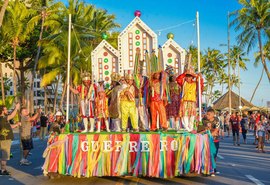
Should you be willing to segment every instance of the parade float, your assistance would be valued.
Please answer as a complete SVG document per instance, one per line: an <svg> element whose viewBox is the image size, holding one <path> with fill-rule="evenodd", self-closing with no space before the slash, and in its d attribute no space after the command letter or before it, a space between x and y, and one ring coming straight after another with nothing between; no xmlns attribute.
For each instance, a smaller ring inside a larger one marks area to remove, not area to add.
<svg viewBox="0 0 270 185"><path fill-rule="evenodd" d="M43 155L45 162L43 166L44 175L55 174L66 175L76 177L129 176L141 177L171 178L191 173L200 174L210 174L214 169L216 165L214 158L215 151L215 147L210 131L198 134L185 131L167 131L166 127L163 131L160 130L147 132L139 132L136 130L132 132L117 132L113 131L109 132L98 132L70 133L52 134L48 141L48 145ZM187 52L176 43L173 39L173 34L168 34L168 39L163 46L158 49L157 42L157 36L140 18L141 12L136 10L134 19L120 34L118 40L118 49L113 48L105 39L95 48L91 54L92 60L92 80L97 81L104 80L106 85L115 80L111 73L118 73L123 76L133 70L137 70L138 61L142 61L141 68L144 66L148 68L147 62L153 62L153 60L147 60L147 52L156 51L160 50L158 58L163 62L158 66L164 69L170 64L177 74L182 74L184 70ZM160 91L165 92L162 81L160 85ZM158 120L157 127L160 127ZM84 123L86 127L88 123Z"/></svg>

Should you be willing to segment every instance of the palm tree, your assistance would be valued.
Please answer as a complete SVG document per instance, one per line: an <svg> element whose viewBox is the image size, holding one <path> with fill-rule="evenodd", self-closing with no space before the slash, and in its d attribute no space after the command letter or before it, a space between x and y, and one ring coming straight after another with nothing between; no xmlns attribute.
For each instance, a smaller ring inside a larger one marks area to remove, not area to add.
<svg viewBox="0 0 270 185"><path fill-rule="evenodd" d="M0 28L1 28L3 21L6 9L8 5L9 1L10 0L5 0L1 8L0 15Z"/></svg>
<svg viewBox="0 0 270 185"><path fill-rule="evenodd" d="M17 50L16 50L18 46L26 40L28 35L32 30L27 25L28 22L35 11L31 9L29 9L22 3L16 0L16 1L12 2L7 8L6 16L4 18L4 23L2 27L2 33L4 37L5 40L12 45L13 49L13 78L14 94L16 97L17 93L17 85L16 70L19 66L17 61L16 58ZM24 95L21 96L24 97Z"/></svg>
<svg viewBox="0 0 270 185"><path fill-rule="evenodd" d="M39 5L40 10L36 16L32 17L32 19L28 22L28 26L32 28L33 28L38 24L40 23L40 28L39 41L40 43L43 37L44 27L44 23L47 16L53 16L53 14L56 14L59 10L59 8L64 7L64 4L60 2L54 4L50 4L50 6L48 6L48 0L45 0L41 2L40 7ZM32 70L31 69L32 77L30 84L30 111L33 112L34 106L33 107L34 103L34 83L35 75L39 58L40 58L41 46L42 45L38 44L38 48L36 56L34 62L34 66Z"/></svg>
<svg viewBox="0 0 270 185"><path fill-rule="evenodd" d="M265 57L263 54L263 45L262 40L264 35L269 34L269 30L270 22L270 4L268 0L239 0L239 3L244 7L230 14L236 17L230 24L230 26L235 25L235 31L242 30L242 32L237 36L237 40L241 48L242 47L247 47L247 52L249 52L258 42L260 54L261 62L266 73L270 83L270 74L266 62Z"/></svg>
<svg viewBox="0 0 270 185"><path fill-rule="evenodd" d="M234 71L234 75L238 64L239 64L239 67L244 70L247 70L246 63L246 62L250 61L249 60L248 58L245 58L247 54L238 46L233 46L230 51L230 59L232 70Z"/></svg>
<svg viewBox="0 0 270 185"><path fill-rule="evenodd" d="M72 18L71 47L72 47L71 54L71 76L74 84L78 84L80 80L80 76L82 69L91 73L91 68L90 53L97 44L96 40L102 40L101 34L110 30L118 26L118 25L114 23L114 16L107 14L104 10L100 10L91 5L86 5L82 2L69 0L69 7L63 7L58 13L53 16L48 16L43 25L47 26L51 33L48 37L43 39L41 42L44 54L40 59L38 65L39 69L46 69L46 72L43 76L41 85L45 86L51 84L56 78L56 76L60 75L64 84L64 91L66 90L66 73L67 51L68 22L67 17L70 12L72 14ZM62 107L62 102L66 92L63 92L61 97L60 108Z"/></svg>
<svg viewBox="0 0 270 185"><path fill-rule="evenodd" d="M263 50L263 54L268 61L270 61L270 41L268 41L266 45L265 45ZM251 97L250 101L251 103L253 99L260 84L264 74L264 69L263 69L260 76L259 80L253 92ZM257 67L259 63L260 59L261 58L260 53L256 53L255 55L255 59L254 66Z"/></svg>
<svg viewBox="0 0 270 185"><path fill-rule="evenodd" d="M206 88L207 101L207 105L210 105L211 98L213 94L213 89L215 85L216 84L217 84L221 74L224 73L224 69L225 65L224 60L224 56L219 50L213 49L208 48L205 52L202 63L203 63L202 72L205 76L206 81L206 85L207 89Z"/></svg>

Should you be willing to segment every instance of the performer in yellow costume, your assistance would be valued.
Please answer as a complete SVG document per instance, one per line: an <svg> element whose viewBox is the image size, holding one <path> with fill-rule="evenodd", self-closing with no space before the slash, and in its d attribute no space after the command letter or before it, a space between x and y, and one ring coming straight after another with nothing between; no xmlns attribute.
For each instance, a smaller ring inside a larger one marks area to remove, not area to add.
<svg viewBox="0 0 270 185"><path fill-rule="evenodd" d="M127 128L128 120L129 116L131 121L132 126L135 131L138 131L138 115L136 107L135 98L135 88L133 84L133 78L134 78L132 74L128 74L124 76L127 83L127 87L120 93L120 105L121 109L122 127L122 131L125 131Z"/></svg>
<svg viewBox="0 0 270 185"><path fill-rule="evenodd" d="M192 132L194 127L194 123L196 114L197 100L198 96L198 80L200 76L201 84L201 93L203 90L203 79L201 75L202 74L195 74L193 69L192 68L188 68L183 74L179 75L176 79L177 83L181 86L182 92L180 107L180 111L179 112L180 116L183 126L188 132Z"/></svg>

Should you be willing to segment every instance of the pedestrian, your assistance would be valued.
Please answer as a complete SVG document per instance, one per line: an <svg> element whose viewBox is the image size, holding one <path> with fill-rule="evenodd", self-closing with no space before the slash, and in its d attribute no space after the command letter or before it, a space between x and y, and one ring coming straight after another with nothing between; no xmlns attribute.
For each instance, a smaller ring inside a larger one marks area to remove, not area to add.
<svg viewBox="0 0 270 185"><path fill-rule="evenodd" d="M219 117L218 118L220 122L220 133L221 139L224 139L224 133L225 123L225 119L224 114L220 113L219 112Z"/></svg>
<svg viewBox="0 0 270 185"><path fill-rule="evenodd" d="M266 131L267 120L263 114L261 117L261 121L258 122L257 127L258 144L258 150L260 153L260 149L263 153L265 153L264 148L265 135Z"/></svg>
<svg viewBox="0 0 270 185"><path fill-rule="evenodd" d="M240 127L239 116L237 116L235 112L234 112L231 117L230 120L232 130L233 136L233 144L236 145L236 142L239 147L240 145L239 131Z"/></svg>
<svg viewBox="0 0 270 185"><path fill-rule="evenodd" d="M8 111L6 106L1 105L0 108L0 158L1 166L0 175L10 175L10 172L7 171L6 166L8 160L10 160L10 153L11 143L14 138L13 132L12 129L17 127L21 125L21 123L19 122L15 124L10 125L9 121L14 118L16 114L20 107L20 104L16 104L15 108L11 114L9 115L8 116Z"/></svg>
<svg viewBox="0 0 270 185"><path fill-rule="evenodd" d="M46 136L47 132L48 119L42 111L40 119L40 139L43 140L44 140L45 136Z"/></svg>
<svg viewBox="0 0 270 185"><path fill-rule="evenodd" d="M29 115L29 111L24 107L22 107L21 110L21 126L22 124L21 133L21 141L23 149L23 156L20 162L20 165L30 165L31 163L27 158L29 154L31 149L33 149L33 143L31 135L31 122L35 121L36 120L40 117L41 109L38 109L36 114L34 116L30 117Z"/></svg>
<svg viewBox="0 0 270 185"><path fill-rule="evenodd" d="M205 130L210 130L211 133L213 137L215 146L216 148L216 152L214 156L215 162L217 159L217 157L219 149L219 140L220 126L220 122L218 118L216 117L215 116L215 110L211 108L207 110L205 118L202 121L205 128ZM219 174L219 173L215 167L213 174L212 172L211 176L215 176L215 174Z"/></svg>
<svg viewBox="0 0 270 185"><path fill-rule="evenodd" d="M225 117L225 123L224 127L225 125L225 130L227 133L227 137L231 136L230 135L230 129L231 131L230 126L230 116L229 112L226 112Z"/></svg>
<svg viewBox="0 0 270 185"><path fill-rule="evenodd" d="M240 123L242 130L242 134L244 142L244 144L247 144L246 136L249 128L248 117L246 112L245 114L244 112L243 117L240 122Z"/></svg>
<svg viewBox="0 0 270 185"><path fill-rule="evenodd" d="M51 124L50 129L50 134L55 134L57 135L61 133L62 131L62 125L61 127L62 123L62 113L59 111L57 111L55 115L56 118L55 119L54 123Z"/></svg>

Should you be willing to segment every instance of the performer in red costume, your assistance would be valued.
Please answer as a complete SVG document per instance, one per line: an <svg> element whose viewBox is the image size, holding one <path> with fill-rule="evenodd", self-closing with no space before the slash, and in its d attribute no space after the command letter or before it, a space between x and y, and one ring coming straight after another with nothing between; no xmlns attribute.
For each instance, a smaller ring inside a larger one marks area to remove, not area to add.
<svg viewBox="0 0 270 185"><path fill-rule="evenodd" d="M90 74L86 73L84 75L83 73L82 84L83 85L79 85L76 90L70 86L70 90L75 94L80 94L80 112L82 116L85 130L84 128L83 132L87 132L88 130L88 118L90 121L90 128L89 132L93 132L94 130L94 107L96 92L96 86L93 84L92 83L90 78Z"/></svg>

